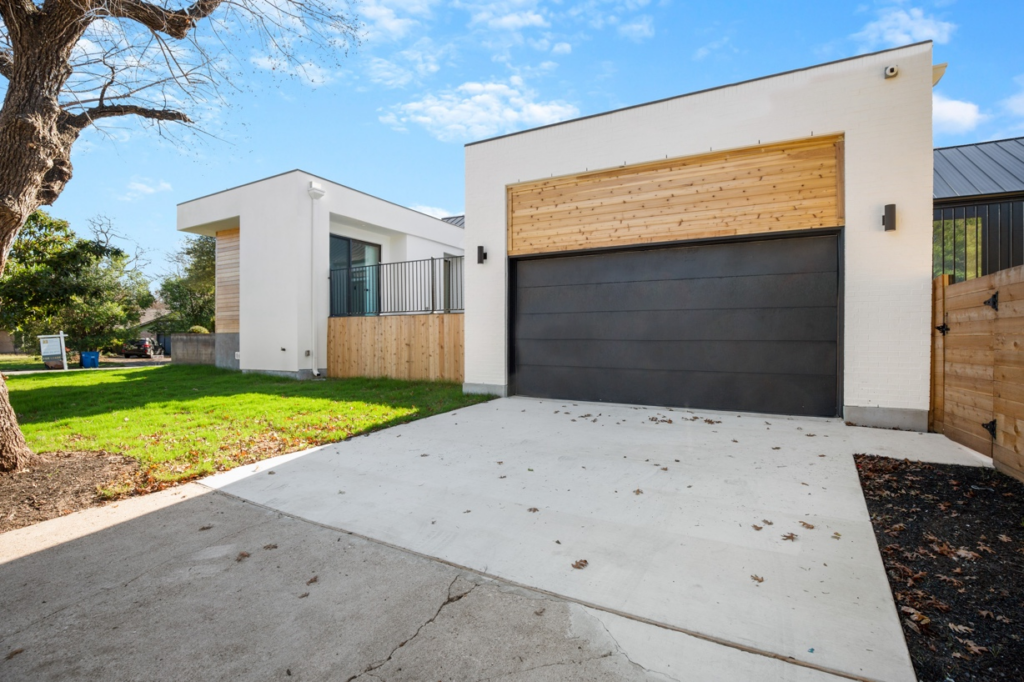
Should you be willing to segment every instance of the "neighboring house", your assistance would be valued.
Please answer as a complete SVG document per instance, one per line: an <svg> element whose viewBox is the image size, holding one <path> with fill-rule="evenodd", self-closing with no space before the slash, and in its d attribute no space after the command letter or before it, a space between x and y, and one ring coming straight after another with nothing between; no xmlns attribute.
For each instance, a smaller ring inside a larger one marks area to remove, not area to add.
<svg viewBox="0 0 1024 682"><path fill-rule="evenodd" d="M303 378L326 371L328 354L327 333L329 316L372 316L392 312L428 312L461 306L461 260L465 232L458 218L440 220L299 170L295 170L179 204L177 222L178 230L217 237L216 292L216 362L217 366ZM421 282L425 276L428 285L410 288L409 282ZM457 281L458 303L453 303Z"/></svg>
<svg viewBox="0 0 1024 682"><path fill-rule="evenodd" d="M163 301L157 300L153 305L144 310L136 327L138 338L142 339L146 338L155 340L159 335L151 331L151 327L156 323L168 316L171 312Z"/></svg>
<svg viewBox="0 0 1024 682"><path fill-rule="evenodd" d="M928 42L658 101L469 144L466 148L466 243L471 256L466 275L464 390L557 399L599 401L845 418L857 424L926 431L929 411L932 213L932 90L944 67L932 65L932 45ZM894 211L887 228L882 217Z"/></svg>
<svg viewBox="0 0 1024 682"><path fill-rule="evenodd" d="M949 274L957 282L975 278L1024 264L1024 138L1017 138L934 149L933 275Z"/></svg>
<svg viewBox="0 0 1024 682"><path fill-rule="evenodd" d="M13 354L18 352L14 342L13 336L8 331L0 331L0 354Z"/></svg>

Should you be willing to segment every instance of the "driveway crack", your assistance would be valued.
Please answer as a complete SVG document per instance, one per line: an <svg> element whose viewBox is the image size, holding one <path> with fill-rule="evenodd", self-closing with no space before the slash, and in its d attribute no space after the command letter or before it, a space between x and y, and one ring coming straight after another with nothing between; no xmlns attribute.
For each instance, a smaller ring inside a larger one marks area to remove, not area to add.
<svg viewBox="0 0 1024 682"><path fill-rule="evenodd" d="M345 682L352 682L365 675L370 675L375 678L377 677L371 673L389 662L398 651L416 638L426 626L434 622L444 609L451 604L460 600L472 592L478 586L474 584L468 591L452 596L452 589L460 576L456 576L449 585L447 592L447 596L445 600L431 617L419 626L413 635L400 643L393 649L385 659L370 665L361 672L348 678Z"/></svg>

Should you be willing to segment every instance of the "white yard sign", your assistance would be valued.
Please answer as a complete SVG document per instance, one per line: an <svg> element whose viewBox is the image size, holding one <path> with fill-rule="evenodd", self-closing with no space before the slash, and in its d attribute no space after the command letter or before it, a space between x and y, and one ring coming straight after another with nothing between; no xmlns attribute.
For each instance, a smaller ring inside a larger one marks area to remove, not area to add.
<svg viewBox="0 0 1024 682"><path fill-rule="evenodd" d="M62 331L57 335L51 335L39 336L41 354L44 365L49 368L58 368L67 370L67 363L65 347L65 337Z"/></svg>

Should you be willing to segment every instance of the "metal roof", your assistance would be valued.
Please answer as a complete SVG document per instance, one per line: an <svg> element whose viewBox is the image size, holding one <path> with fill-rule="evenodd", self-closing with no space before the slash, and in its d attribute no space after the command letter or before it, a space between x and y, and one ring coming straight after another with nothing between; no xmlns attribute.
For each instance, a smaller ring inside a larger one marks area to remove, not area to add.
<svg viewBox="0 0 1024 682"><path fill-rule="evenodd" d="M459 215L455 216L444 217L440 219L445 222L464 229L465 225L465 215Z"/></svg>
<svg viewBox="0 0 1024 682"><path fill-rule="evenodd" d="M1002 194L1024 191L1024 137L952 147L934 149L934 174L933 195L934 199L949 199Z"/></svg>

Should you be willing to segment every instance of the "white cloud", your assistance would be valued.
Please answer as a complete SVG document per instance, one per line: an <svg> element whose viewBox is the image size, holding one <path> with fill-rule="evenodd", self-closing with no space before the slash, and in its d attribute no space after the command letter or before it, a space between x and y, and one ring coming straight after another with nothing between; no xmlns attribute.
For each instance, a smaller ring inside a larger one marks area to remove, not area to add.
<svg viewBox="0 0 1024 682"><path fill-rule="evenodd" d="M368 42L393 41L402 39L421 23L413 17L426 18L431 15L431 9L437 0L364 0L356 5L356 12L367 25L363 37Z"/></svg>
<svg viewBox="0 0 1024 682"><path fill-rule="evenodd" d="M396 88L405 86L413 79L413 73L409 70L401 66L382 58L375 57L371 59L367 69L367 73L370 79L389 88Z"/></svg>
<svg viewBox="0 0 1024 682"><path fill-rule="evenodd" d="M648 15L643 15L628 23L619 26L618 31L621 35L633 41L640 42L653 36L655 32L653 24L653 18Z"/></svg>
<svg viewBox="0 0 1024 682"><path fill-rule="evenodd" d="M478 15L473 21L477 22L485 20L489 28L500 30L510 30L515 31L530 27L546 27L550 24L539 14L532 11L526 11L506 14L501 16L489 17L485 14Z"/></svg>
<svg viewBox="0 0 1024 682"><path fill-rule="evenodd" d="M127 185L127 192L117 198L122 201L134 201L141 198L161 192L171 191L173 189L170 183L163 180L155 181L149 178L135 176Z"/></svg>
<svg viewBox="0 0 1024 682"><path fill-rule="evenodd" d="M919 8L904 9L893 7L881 11L877 20L869 23L858 33L850 37L861 43L865 49L872 49L878 46L898 46L928 40L941 44L947 44L956 28L955 24L937 19L933 16L925 15L923 10Z"/></svg>
<svg viewBox="0 0 1024 682"><path fill-rule="evenodd" d="M963 133L972 131L980 124L989 118L988 116L980 112L978 105L965 101L950 99L938 93L933 93L933 125L936 132L953 133Z"/></svg>
<svg viewBox="0 0 1024 682"><path fill-rule="evenodd" d="M436 218L442 218L457 215L457 213L442 208L425 205L415 205L410 207L411 209Z"/></svg>
<svg viewBox="0 0 1024 682"><path fill-rule="evenodd" d="M1009 113L1015 116L1024 117L1024 89L1022 89L1022 91L1002 101L1001 103L1004 109ZM1014 79L1016 83L1024 88L1024 75L1020 75Z"/></svg>
<svg viewBox="0 0 1024 682"><path fill-rule="evenodd" d="M696 61L701 61L711 54L711 53L724 47L729 43L729 37L727 36L707 44L699 48L694 52L693 59Z"/></svg>
<svg viewBox="0 0 1024 682"><path fill-rule="evenodd" d="M553 54L570 54L572 51L572 47L570 43L564 42L559 42L553 46L552 51Z"/></svg>
<svg viewBox="0 0 1024 682"><path fill-rule="evenodd" d="M398 130L406 130L409 123L421 126L437 139L448 142L474 140L565 120L579 115L578 108L562 100L538 101L538 93L526 87L521 77L513 76L506 82L468 82L456 88L425 96L418 100L395 106L380 116L382 122Z"/></svg>

